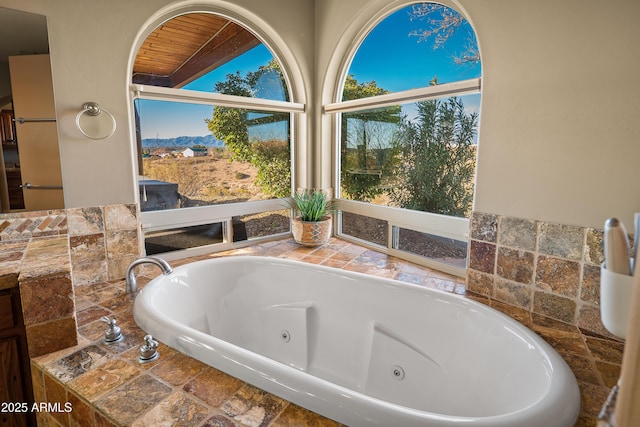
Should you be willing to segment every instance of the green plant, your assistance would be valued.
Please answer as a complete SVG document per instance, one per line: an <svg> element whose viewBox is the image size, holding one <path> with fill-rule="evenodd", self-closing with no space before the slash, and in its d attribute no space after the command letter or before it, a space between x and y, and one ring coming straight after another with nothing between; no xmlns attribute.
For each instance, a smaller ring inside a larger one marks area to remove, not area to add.
<svg viewBox="0 0 640 427"><path fill-rule="evenodd" d="M468 113L461 99L457 97L417 102L417 119L413 122L404 122L400 128L403 137L397 140L401 145L403 163L396 175L400 183L394 187L390 195L395 204L403 208L460 217L467 217L471 211L473 198L473 181L476 163L476 147L474 140L477 133L478 119L477 113Z"/></svg>
<svg viewBox="0 0 640 427"><path fill-rule="evenodd" d="M256 183L266 196L278 198L286 197L290 194L291 184L291 173L289 131L290 112L259 112L234 107L214 106L212 118L205 120L209 129L216 138L223 141L233 159L248 162L257 168ZM270 81L279 79L286 101L288 98L285 79L275 59L253 72L249 72L242 76L239 71L234 74L226 74L226 80L215 83L214 92L229 95L248 97L255 97L256 93L264 89L262 85L266 77Z"/></svg>
<svg viewBox="0 0 640 427"><path fill-rule="evenodd" d="M402 111L400 105L396 105L377 109L351 112L342 114L341 139L341 197L349 199L368 202L384 192L383 183L390 178L398 150L386 141L386 130L402 121ZM365 82L358 82L353 75L348 75L346 79L343 94L343 101L365 98L389 93L389 91L377 86L375 81Z"/></svg>
<svg viewBox="0 0 640 427"><path fill-rule="evenodd" d="M325 216L334 210L334 200L330 200L324 191L316 189L303 189L298 191L292 196L291 207L299 216L302 221L309 222L314 222L321 221Z"/></svg>

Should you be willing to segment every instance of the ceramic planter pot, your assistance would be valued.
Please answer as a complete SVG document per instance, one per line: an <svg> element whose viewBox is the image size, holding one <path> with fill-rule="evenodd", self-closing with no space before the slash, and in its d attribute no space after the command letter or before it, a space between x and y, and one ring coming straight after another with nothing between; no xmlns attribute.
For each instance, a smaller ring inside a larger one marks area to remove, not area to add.
<svg viewBox="0 0 640 427"><path fill-rule="evenodd" d="M293 218L292 223L292 231L294 239L299 244L312 247L317 246L321 246L327 243L331 236L332 224L332 216L325 216L322 221L310 222L303 221L298 217Z"/></svg>

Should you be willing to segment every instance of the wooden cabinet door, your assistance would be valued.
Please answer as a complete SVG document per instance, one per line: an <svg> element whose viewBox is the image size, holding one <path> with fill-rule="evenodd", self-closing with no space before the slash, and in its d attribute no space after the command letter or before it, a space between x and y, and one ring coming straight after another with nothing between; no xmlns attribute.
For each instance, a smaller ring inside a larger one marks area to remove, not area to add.
<svg viewBox="0 0 640 427"><path fill-rule="evenodd" d="M61 172L54 99L49 55L21 55L9 57L9 61L14 115L16 122L16 132L24 197L25 209L29 211L64 208ZM28 183L32 185L32 189L24 188Z"/></svg>
<svg viewBox="0 0 640 427"><path fill-rule="evenodd" d="M6 339L0 340L0 402L7 404L19 404L26 403L22 385L19 355L17 337L12 337ZM0 413L0 427L16 427L27 426L27 415L23 407L13 408L6 407L6 411Z"/></svg>

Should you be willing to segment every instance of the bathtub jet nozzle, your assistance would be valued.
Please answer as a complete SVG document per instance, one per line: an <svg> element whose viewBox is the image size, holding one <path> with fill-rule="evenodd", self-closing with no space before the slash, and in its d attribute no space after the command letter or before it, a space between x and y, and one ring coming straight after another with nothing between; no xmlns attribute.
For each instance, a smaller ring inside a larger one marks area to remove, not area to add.
<svg viewBox="0 0 640 427"><path fill-rule="evenodd" d="M405 372L403 368L401 366L397 365L393 365L392 367L391 374L394 379L400 381L404 380L405 376Z"/></svg>

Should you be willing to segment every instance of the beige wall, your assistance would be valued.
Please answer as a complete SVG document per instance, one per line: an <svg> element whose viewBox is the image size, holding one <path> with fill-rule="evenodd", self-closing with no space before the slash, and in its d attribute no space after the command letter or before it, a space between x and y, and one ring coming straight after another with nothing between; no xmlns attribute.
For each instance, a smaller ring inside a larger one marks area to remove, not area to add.
<svg viewBox="0 0 640 427"><path fill-rule="evenodd" d="M129 85L132 50L144 27L178 6L187 7L195 2L173 2L166 0L147 0L140 2L125 0L94 1L76 0L34 0L27 2L19 0L0 0L0 6L47 15L52 67L58 122L65 202L67 208L114 204L125 204L135 202L136 197L134 135L128 89ZM312 72L311 64L313 57L313 7L311 1L287 0L268 1L256 0L234 0L233 2L215 1L210 3L227 7L246 20L255 19L258 31L271 26L286 42L281 43L282 55L299 58L302 65L297 71L298 79L310 80ZM91 141L84 137L75 126L75 116L86 101L95 101L115 116L118 126L115 134L107 140ZM297 96L304 102L307 96L304 92ZM300 126L305 141L306 126ZM242 13L245 6L252 13Z"/></svg>
<svg viewBox="0 0 640 427"><path fill-rule="evenodd" d="M634 83L640 74L640 27L635 20L640 16L640 4L634 0L617 0L606 3L593 0L538 0L459 0L477 31L483 59L483 89L476 211L599 228L608 216L618 216L630 226L633 212L640 211L640 182L637 163L640 155L640 88ZM130 55L140 30L172 4L166 0L147 0L143 2L64 0L0 0L0 6L44 14L48 19L66 201L68 207L92 206L134 202L136 193L130 105L127 92ZM307 0L238 0L231 3L236 10L246 7L259 22L277 31L284 42L283 49L296 58L308 103L308 120L301 121L298 155L312 154L314 168L305 178L327 185L331 183L331 117L320 114L322 102L332 102L336 87L335 76L343 71L343 62L353 48L351 40L364 36L362 26L381 17L382 12L401 6L402 2L383 0ZM106 141L90 142L75 129L74 118L81 105L89 100L98 102L115 115L119 125L115 135Z"/></svg>
<svg viewBox="0 0 640 427"><path fill-rule="evenodd" d="M640 74L640 27L637 22L640 12L640 3L634 0L618 0L604 3L593 0L548 0L532 2L502 0L464 1L476 27L483 55L483 95L477 191L475 210L519 217L601 228L607 216L619 216L632 231L632 214L640 210L640 101L640 87L634 83Z"/></svg>
<svg viewBox="0 0 640 427"><path fill-rule="evenodd" d="M601 228L607 216L619 216L632 231L632 213L640 210L640 101L640 87L635 83L640 73L640 26L636 21L640 15L640 3L634 0L616 0L606 4L593 0L534 1L492 0L459 0L459 4L477 31L483 62L483 91L481 111L479 156L475 205L476 211L569 224ZM332 77L338 68L337 60L331 58L335 50L350 49L344 41L358 36L357 27L378 19L380 9L394 10L401 3L378 0L325 0L316 4L317 68L327 83L322 94L326 103L333 97ZM329 128L328 119L324 119L324 126Z"/></svg>

